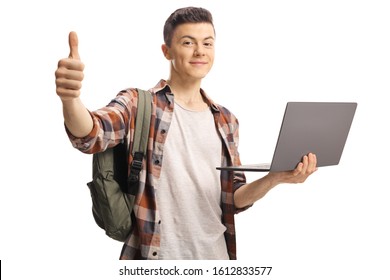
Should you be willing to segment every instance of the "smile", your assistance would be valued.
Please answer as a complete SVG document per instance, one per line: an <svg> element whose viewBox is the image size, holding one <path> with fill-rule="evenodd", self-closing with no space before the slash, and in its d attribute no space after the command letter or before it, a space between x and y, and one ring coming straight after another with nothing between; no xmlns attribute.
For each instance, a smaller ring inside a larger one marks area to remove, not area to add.
<svg viewBox="0 0 390 280"><path fill-rule="evenodd" d="M208 63L206 62L194 61L196 62L190 62L190 64L195 65L205 65Z"/></svg>

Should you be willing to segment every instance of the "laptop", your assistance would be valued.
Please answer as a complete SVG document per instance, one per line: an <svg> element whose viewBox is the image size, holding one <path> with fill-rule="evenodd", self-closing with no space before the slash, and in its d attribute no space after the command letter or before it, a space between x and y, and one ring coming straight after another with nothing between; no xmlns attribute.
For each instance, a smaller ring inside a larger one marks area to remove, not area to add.
<svg viewBox="0 0 390 280"><path fill-rule="evenodd" d="M310 152L316 154L317 158L317 167L338 165L350 130L357 106L357 103L351 102L288 102L285 109L284 115L279 134L272 161L271 163L234 166L225 166L217 167L218 170L249 171L261 172L274 171L287 171L294 170L303 157Z"/></svg>

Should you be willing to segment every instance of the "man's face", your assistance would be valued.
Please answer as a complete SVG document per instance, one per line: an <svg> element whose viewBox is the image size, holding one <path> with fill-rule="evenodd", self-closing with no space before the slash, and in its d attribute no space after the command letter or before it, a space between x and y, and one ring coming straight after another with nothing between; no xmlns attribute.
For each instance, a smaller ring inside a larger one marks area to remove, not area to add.
<svg viewBox="0 0 390 280"><path fill-rule="evenodd" d="M165 45L162 46L163 51L166 58L171 61L172 65L171 70L171 76L180 78L183 80L199 80L205 77L212 67L214 60L214 47L215 35L213 26L208 23L186 23L178 26L174 32L172 39L171 46L169 47Z"/></svg>

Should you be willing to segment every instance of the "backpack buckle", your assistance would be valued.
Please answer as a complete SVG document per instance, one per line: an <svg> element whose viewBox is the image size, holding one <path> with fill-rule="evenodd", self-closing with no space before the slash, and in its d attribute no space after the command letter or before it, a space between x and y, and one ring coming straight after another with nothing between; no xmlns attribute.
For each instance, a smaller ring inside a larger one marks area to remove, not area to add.
<svg viewBox="0 0 390 280"><path fill-rule="evenodd" d="M131 165L130 169L130 173L128 179L128 183L131 184L137 184L139 180L139 174L142 169L143 161L143 153L141 152L135 152Z"/></svg>
<svg viewBox="0 0 390 280"><path fill-rule="evenodd" d="M134 169L140 171L142 168L142 160L133 160L132 162L131 169Z"/></svg>

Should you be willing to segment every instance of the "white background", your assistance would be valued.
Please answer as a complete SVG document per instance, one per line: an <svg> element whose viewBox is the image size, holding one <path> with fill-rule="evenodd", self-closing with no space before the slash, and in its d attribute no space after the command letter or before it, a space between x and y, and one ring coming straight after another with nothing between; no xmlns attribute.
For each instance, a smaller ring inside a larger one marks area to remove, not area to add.
<svg viewBox="0 0 390 280"><path fill-rule="evenodd" d="M163 24L172 11L183 6L202 6L213 12L217 36L215 66L202 85L213 99L229 108L240 119L240 149L242 161L246 163L269 161L272 155L286 101L355 101L359 104L341 161L338 166L322 168L303 185L279 185L249 210L236 216L239 262L229 262L222 265L243 265L274 266L268 279L389 279L390 248L388 171L389 153L389 107L388 98L390 87L390 9L386 1L370 0L286 1L191 1L187 0L97 1L37 1L14 0L0 2L0 63L1 127L0 246L3 274L6 279L119 279L117 268L124 264L117 261L122 244L108 238L94 223L91 212L91 201L86 184L91 178L91 157L73 149L64 131L60 99L55 94L54 73L59 59L69 56L68 31L77 31L80 43L79 52L86 66L82 97L88 108L95 109L106 104L119 90L129 87L149 88L168 75L168 63L161 54ZM201 262L186 262L187 267L202 266ZM259 174L247 174L248 181L256 179Z"/></svg>

